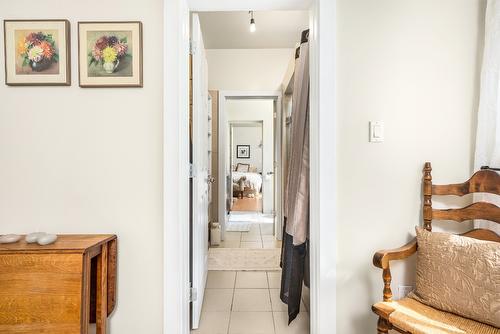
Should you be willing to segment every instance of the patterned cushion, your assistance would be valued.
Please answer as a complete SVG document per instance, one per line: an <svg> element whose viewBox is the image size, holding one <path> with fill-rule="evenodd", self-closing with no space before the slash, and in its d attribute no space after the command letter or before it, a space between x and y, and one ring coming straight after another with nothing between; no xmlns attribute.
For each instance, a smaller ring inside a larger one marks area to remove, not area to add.
<svg viewBox="0 0 500 334"><path fill-rule="evenodd" d="M417 262L416 291L410 295L410 297L435 308L460 315L474 320L495 326L500 328L500 243L480 240L446 233L431 232L417 227L417 241L418 245Z"/></svg>
<svg viewBox="0 0 500 334"><path fill-rule="evenodd" d="M392 302L383 302L375 304L374 308L386 311L390 310L389 321L396 327L412 334L500 334L500 329L469 319L458 316L454 314L438 310L410 298L404 298L404 299Z"/></svg>

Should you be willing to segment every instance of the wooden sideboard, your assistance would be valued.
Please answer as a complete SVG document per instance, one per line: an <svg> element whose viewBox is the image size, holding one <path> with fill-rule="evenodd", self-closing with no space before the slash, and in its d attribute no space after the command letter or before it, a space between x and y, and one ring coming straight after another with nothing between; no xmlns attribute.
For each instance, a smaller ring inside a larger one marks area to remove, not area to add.
<svg viewBox="0 0 500 334"><path fill-rule="evenodd" d="M28 244L24 240L13 244L0 244L0 334L38 334L42 333L59 334L88 334L89 323L96 323L96 334L106 334L106 319L115 307L117 251L117 238L113 235L61 235L54 244L43 246Z"/></svg>

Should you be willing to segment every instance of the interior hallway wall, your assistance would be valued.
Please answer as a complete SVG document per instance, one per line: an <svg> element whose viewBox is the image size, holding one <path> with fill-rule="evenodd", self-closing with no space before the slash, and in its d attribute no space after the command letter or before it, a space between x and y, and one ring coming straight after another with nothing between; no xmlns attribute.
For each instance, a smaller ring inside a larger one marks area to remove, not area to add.
<svg viewBox="0 0 500 334"><path fill-rule="evenodd" d="M281 85L290 60L294 58L294 49L208 49L206 51L209 70L209 90L216 90L245 91L263 91L267 90L276 91L281 90Z"/></svg>
<svg viewBox="0 0 500 334"><path fill-rule="evenodd" d="M28 0L0 1L0 19L23 19L66 18L71 23L72 87L9 87L4 85L3 37L0 39L0 165L0 233L24 233L42 230L57 233L117 233L119 245L117 307L110 319L111 333L129 334L142 333L161 333L163 302L163 260L162 177L163 155L162 151L163 73L163 2L155 0L145 0L140 3L134 0L80 1L47 0L37 3ZM143 21L144 35L144 88L129 88L83 89L78 87L78 54L77 21L138 20ZM3 35L3 23L0 28L0 37Z"/></svg>
<svg viewBox="0 0 500 334"><path fill-rule="evenodd" d="M382 299L383 282L380 270L372 265L372 256L376 250L399 247L415 236L414 225L421 225L421 172L425 161L432 161L434 182L443 184L465 181L471 174L476 113L478 104L478 88L483 37L485 0L379 0L337 0L337 93L337 213L338 244L337 283L337 333L348 334L375 333L377 317L370 310L371 304ZM413 283L413 261L406 267L401 262L394 265L392 290L397 297L399 284ZM368 124L369 120L383 120L385 124L385 142L374 144L368 143Z"/></svg>
<svg viewBox="0 0 500 334"><path fill-rule="evenodd" d="M263 162L263 154L262 150L263 138L262 124L252 126L246 125L239 125L237 123L233 125L233 137L232 141L233 143L232 151L234 168L239 163L246 164L250 164L251 167L257 168L257 172L262 172ZM250 149L250 158L238 158L237 151L238 145L249 145Z"/></svg>

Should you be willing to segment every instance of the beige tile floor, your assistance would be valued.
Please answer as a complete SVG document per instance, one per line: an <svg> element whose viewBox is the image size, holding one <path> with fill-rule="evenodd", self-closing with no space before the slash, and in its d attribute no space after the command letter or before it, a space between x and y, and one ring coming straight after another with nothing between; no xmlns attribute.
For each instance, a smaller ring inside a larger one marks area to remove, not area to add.
<svg viewBox="0 0 500 334"><path fill-rule="evenodd" d="M288 322L287 306L279 299L280 277L281 273L260 271L249 272L237 271L209 271L199 329L191 331L192 334L309 334L309 315L306 311L304 305L301 305L301 312L289 327Z"/></svg>
<svg viewBox="0 0 500 334"><path fill-rule="evenodd" d="M274 224L252 224L250 230L247 232L225 232L225 240L218 246L215 248L250 248L254 249L271 248L281 248L281 241L276 240L274 236Z"/></svg>

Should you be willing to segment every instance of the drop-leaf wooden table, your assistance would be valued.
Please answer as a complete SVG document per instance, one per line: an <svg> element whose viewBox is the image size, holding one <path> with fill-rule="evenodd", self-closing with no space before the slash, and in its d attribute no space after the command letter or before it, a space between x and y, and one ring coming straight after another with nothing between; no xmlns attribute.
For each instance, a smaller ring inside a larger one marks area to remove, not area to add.
<svg viewBox="0 0 500 334"><path fill-rule="evenodd" d="M28 244L24 240L13 244L0 244L0 334L88 334L89 323L96 323L97 334L106 334L106 319L115 307L116 280L117 238L113 235L61 235L54 244L43 246Z"/></svg>

